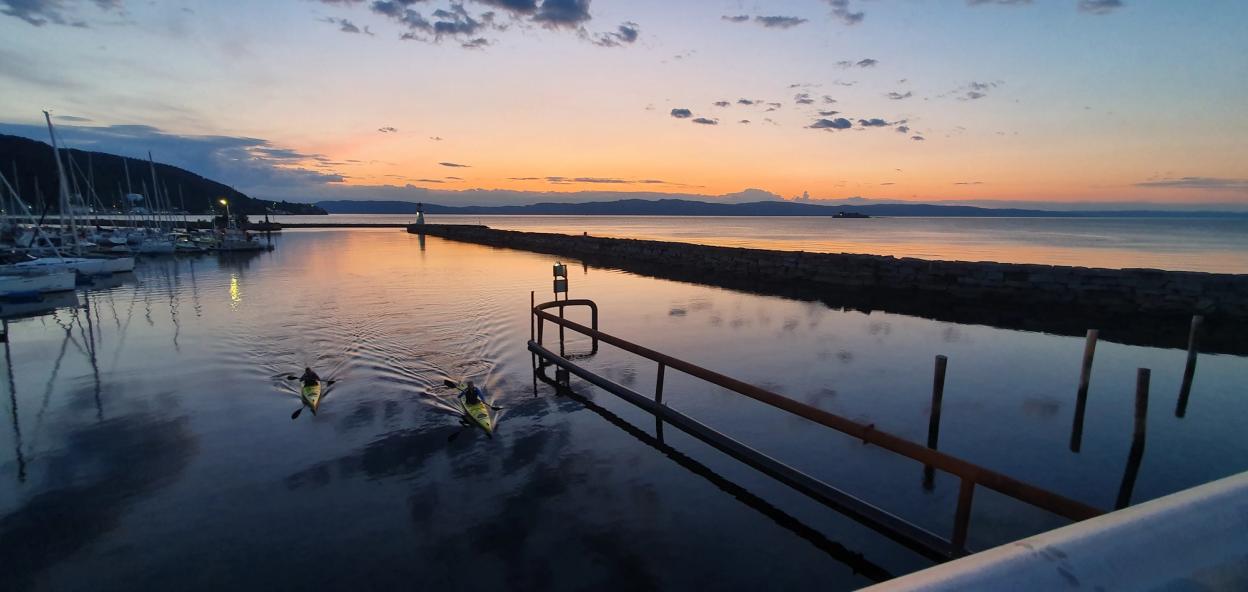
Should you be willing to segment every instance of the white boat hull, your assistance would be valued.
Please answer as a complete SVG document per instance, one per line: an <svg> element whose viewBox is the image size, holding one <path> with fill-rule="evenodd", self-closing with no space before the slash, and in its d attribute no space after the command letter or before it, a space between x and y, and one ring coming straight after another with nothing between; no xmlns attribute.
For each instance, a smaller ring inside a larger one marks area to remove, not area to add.
<svg viewBox="0 0 1248 592"><path fill-rule="evenodd" d="M71 258L57 258L47 257L0 267L0 275L9 271L21 273L44 271L71 270L83 275L98 275L112 273L107 267L125 267L125 260L129 260L129 268L133 270L133 258L105 259Z"/></svg>
<svg viewBox="0 0 1248 592"><path fill-rule="evenodd" d="M26 275L0 275L0 297L8 297L39 294L73 290L75 286L76 276L75 272L71 270L60 270L51 272Z"/></svg>

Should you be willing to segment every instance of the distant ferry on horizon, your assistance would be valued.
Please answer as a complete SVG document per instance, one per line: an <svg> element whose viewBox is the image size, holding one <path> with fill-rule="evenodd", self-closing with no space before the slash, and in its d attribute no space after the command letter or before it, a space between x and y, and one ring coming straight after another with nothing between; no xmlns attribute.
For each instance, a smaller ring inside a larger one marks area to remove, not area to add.
<svg viewBox="0 0 1248 592"><path fill-rule="evenodd" d="M834 218L870 218L871 216L864 214L856 212L839 212L832 216Z"/></svg>

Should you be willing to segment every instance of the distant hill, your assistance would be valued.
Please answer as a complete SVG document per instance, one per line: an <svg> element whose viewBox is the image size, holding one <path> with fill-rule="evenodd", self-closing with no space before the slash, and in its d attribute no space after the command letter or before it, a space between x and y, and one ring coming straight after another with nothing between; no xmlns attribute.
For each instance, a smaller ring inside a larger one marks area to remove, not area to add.
<svg viewBox="0 0 1248 592"><path fill-rule="evenodd" d="M1172 217L1179 216L1202 217L1244 217L1248 215L1222 212L1122 211L1054 211L946 205L906 204L822 205L789 201L767 201L735 204L676 199L645 200L626 199L618 201L574 203L543 203L521 206L472 206L456 207L424 203L424 211L430 214L490 215L661 215L684 216L831 216L845 211L875 216L953 217ZM402 201L359 201L340 200L317 202L319 207L336 214L415 214L417 203Z"/></svg>
<svg viewBox="0 0 1248 592"><path fill-rule="evenodd" d="M187 212L206 213L213 207L219 209L218 200L226 197L233 213L262 214L269 208L296 214L326 214L322 208L308 204L254 199L228 186L174 166L156 163L155 168L158 181L168 189L173 207L179 207L179 187L182 192ZM23 199L32 209L42 213L44 203L50 212L57 212L58 180L52 149L49 144L21 137L0 134L0 169L11 183L16 183ZM119 207L126 186L124 164L128 166L133 193L144 194L143 184L151 185L151 170L147 161L105 153L72 149L62 152L72 158L77 169L92 176L96 194L107 209ZM44 202L40 203L35 191L36 180ZM91 199L80 178L79 184L85 197Z"/></svg>

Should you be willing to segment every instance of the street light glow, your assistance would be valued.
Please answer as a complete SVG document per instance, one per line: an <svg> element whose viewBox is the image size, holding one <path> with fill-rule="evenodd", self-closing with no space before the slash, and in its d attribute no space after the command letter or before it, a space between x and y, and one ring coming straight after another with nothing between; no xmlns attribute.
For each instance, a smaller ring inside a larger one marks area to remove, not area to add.
<svg viewBox="0 0 1248 592"><path fill-rule="evenodd" d="M226 199L223 198L218 201L223 205L228 205L228 203Z"/></svg>

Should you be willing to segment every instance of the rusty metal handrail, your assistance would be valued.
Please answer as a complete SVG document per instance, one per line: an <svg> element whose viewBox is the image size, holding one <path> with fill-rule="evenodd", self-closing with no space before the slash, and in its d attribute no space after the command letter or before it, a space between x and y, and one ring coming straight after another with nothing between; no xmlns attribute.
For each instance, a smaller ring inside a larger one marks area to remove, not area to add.
<svg viewBox="0 0 1248 592"><path fill-rule="evenodd" d="M1078 501L1024 482L1000 473L875 428L873 424L863 424L833 413L802 403L756 386L597 330L551 314L545 310L560 303L544 303L533 307L532 313L538 321L538 344L543 322L547 321L659 363L660 373L664 367L669 367L766 404L841 432L956 476L962 480L956 513L953 543L961 547L965 541L974 487L980 485L1066 518L1078 521L1102 515L1103 511Z"/></svg>
<svg viewBox="0 0 1248 592"><path fill-rule="evenodd" d="M591 312L591 330L596 333L598 329L599 310L596 303L588 299L564 299L534 305L532 310L543 311L550 308L559 308L561 320L565 308L569 306L587 306ZM591 340L591 355L598 352L598 338L590 334ZM543 324L539 322L536 329L536 341L541 344L543 335ZM560 324L560 341L562 350L564 327Z"/></svg>

